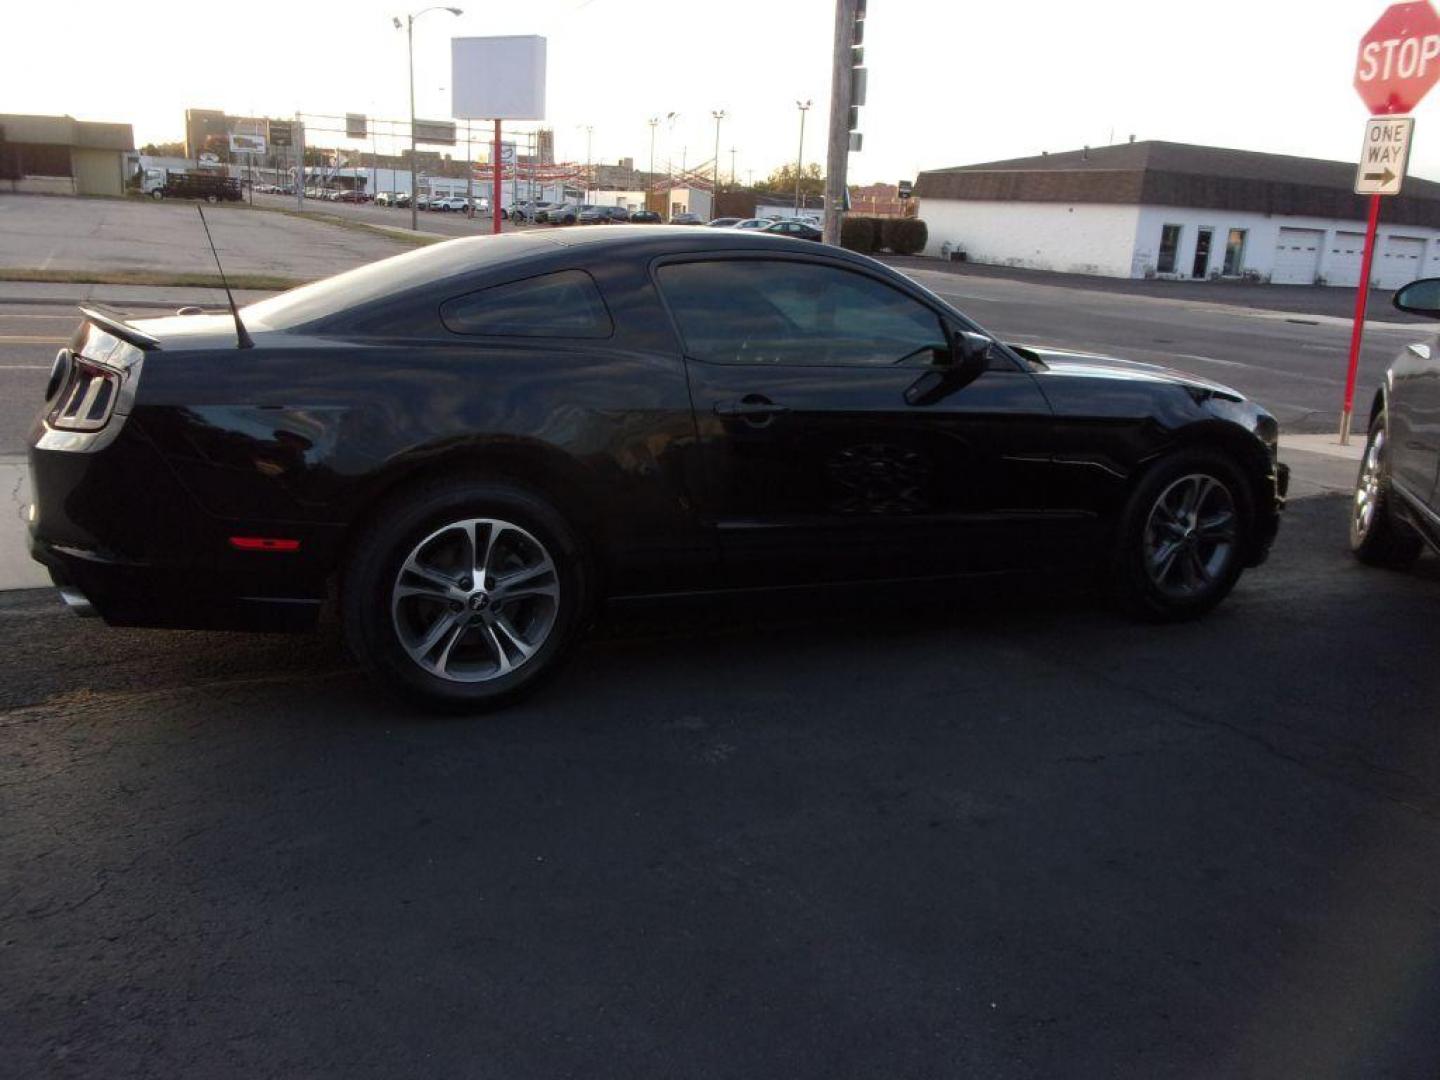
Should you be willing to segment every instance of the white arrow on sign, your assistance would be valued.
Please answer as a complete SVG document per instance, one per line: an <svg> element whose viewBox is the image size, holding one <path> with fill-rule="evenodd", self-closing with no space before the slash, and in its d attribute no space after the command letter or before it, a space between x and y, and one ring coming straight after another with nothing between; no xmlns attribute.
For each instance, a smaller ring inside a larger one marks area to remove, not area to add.
<svg viewBox="0 0 1440 1080"><path fill-rule="evenodd" d="M1375 117L1367 120L1354 189L1357 194L1384 195L1399 195L1408 165L1408 158L1413 137L1414 121L1413 117Z"/></svg>

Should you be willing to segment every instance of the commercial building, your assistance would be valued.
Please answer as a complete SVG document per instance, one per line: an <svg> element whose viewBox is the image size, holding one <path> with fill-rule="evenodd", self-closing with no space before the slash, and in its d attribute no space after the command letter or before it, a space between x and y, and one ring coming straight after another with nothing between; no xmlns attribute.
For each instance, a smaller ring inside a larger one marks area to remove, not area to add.
<svg viewBox="0 0 1440 1080"><path fill-rule="evenodd" d="M121 196L125 191L134 144L133 131L130 124L85 122L66 116L0 114L0 189L21 192Z"/></svg>
<svg viewBox="0 0 1440 1080"><path fill-rule="evenodd" d="M1353 194L1355 164L1158 141L1146 141L922 172L914 190L930 236L925 254L1037 269L1118 277L1196 279L1235 277L1281 284L1357 285L1360 274L1367 200ZM1440 273L1440 183L1409 176L1401 196L1385 198L1372 274L1373 283L1388 289L1418 277Z"/></svg>

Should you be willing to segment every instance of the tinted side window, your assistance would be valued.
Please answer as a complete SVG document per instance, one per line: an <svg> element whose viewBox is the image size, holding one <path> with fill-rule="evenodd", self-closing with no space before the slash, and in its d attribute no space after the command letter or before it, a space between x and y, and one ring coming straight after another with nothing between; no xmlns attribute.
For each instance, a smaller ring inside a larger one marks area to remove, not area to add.
<svg viewBox="0 0 1440 1080"><path fill-rule="evenodd" d="M451 299L441 304L440 315L445 327L456 334L537 337L604 338L613 334L613 324L595 283L585 271L567 270L491 287Z"/></svg>
<svg viewBox="0 0 1440 1080"><path fill-rule="evenodd" d="M888 365L902 362L929 363L932 349L944 348L945 334L937 313L892 286L841 268L798 262L736 259L664 265L658 272L659 284L676 318L689 356L710 362L788 365Z"/></svg>

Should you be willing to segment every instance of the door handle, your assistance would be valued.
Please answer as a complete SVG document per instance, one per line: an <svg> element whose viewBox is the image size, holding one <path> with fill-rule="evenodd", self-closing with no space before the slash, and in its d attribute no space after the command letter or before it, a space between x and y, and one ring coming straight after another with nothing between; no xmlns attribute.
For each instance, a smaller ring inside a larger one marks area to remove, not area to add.
<svg viewBox="0 0 1440 1080"><path fill-rule="evenodd" d="M751 394L737 401L719 402L714 405L713 410L716 415L727 418L741 418L749 420L763 420L790 412L788 407L771 401L762 395Z"/></svg>

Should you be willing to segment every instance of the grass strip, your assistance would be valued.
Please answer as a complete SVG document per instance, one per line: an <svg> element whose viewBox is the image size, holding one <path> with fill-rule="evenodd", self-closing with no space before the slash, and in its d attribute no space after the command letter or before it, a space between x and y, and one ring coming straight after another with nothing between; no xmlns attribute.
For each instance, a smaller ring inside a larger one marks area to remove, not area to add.
<svg viewBox="0 0 1440 1080"><path fill-rule="evenodd" d="M219 274L152 270L82 270L0 267L0 281L135 286L201 287L220 288L222 284ZM308 283L303 279L274 275L241 272L226 275L232 289L280 291Z"/></svg>
<svg viewBox="0 0 1440 1080"><path fill-rule="evenodd" d="M319 222L379 237L405 245L415 247L421 247L440 242L445 238L434 236L420 236L400 231L395 228L379 226L324 212L283 209L268 207L254 207L304 220Z"/></svg>

